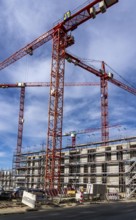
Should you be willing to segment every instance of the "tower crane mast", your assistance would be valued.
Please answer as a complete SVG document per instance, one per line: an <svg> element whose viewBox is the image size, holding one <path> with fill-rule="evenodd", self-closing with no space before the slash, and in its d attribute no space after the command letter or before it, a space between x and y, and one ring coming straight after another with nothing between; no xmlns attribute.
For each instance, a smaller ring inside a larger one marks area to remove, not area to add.
<svg viewBox="0 0 136 220"><path fill-rule="evenodd" d="M105 77L105 65L103 61L102 64L102 73L103 73L100 78L100 83L101 87L100 85L101 93L101 127L102 125L101 133L103 144L104 145L106 145L108 140L109 140L109 129L108 125L109 127L108 116L108 85L107 81Z"/></svg>
<svg viewBox="0 0 136 220"><path fill-rule="evenodd" d="M21 87L20 96L20 103L19 112L18 125L18 129L17 144L16 151L15 160L15 164L14 168L16 172L16 167L17 169L20 165L20 160L22 148L22 136L23 132L24 116L24 110L25 94L25 87Z"/></svg>
<svg viewBox="0 0 136 220"><path fill-rule="evenodd" d="M45 177L45 188L54 188L55 184L60 189L60 172L61 160L62 138L62 131L63 109L64 80L65 58L65 52L66 48L74 43L74 38L68 33L75 30L79 26L85 22L90 19L94 19L98 14L106 12L107 9L118 2L118 0L95 0L91 3L90 3L77 11L73 14L69 13L65 13L64 20L55 25L53 28L26 46L15 53L4 61L0 63L0 70L1 70L18 60L27 54L32 55L34 50L42 45L52 39L53 40L52 51L52 55L51 74L50 81L51 85L50 90L49 104L48 117L48 127L46 149Z"/></svg>

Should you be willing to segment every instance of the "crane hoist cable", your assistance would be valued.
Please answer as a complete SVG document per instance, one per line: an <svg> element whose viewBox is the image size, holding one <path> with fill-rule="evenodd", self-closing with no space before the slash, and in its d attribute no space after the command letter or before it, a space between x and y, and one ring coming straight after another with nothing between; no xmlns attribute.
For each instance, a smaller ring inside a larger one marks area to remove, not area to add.
<svg viewBox="0 0 136 220"><path fill-rule="evenodd" d="M106 63L104 64L112 70L112 72L113 72L117 75L125 82L130 86L134 88L135 90L136 88L136 87L122 76L116 71Z"/></svg>

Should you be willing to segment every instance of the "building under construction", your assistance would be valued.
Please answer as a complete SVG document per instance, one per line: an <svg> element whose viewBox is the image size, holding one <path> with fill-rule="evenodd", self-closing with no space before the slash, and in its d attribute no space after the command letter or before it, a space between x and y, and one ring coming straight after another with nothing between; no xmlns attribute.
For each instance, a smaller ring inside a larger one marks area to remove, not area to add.
<svg viewBox="0 0 136 220"><path fill-rule="evenodd" d="M13 187L21 186L27 188L41 188L39 189L56 188L59 190L60 188L71 187L77 188L82 187L86 189L88 184L104 184L110 192L117 192L128 198L135 194L136 188L136 145L135 138L129 138L124 141L124 140L109 141L108 103L108 82L109 82L134 95L136 95L136 89L119 81L114 77L113 73L107 72L105 62L102 61L101 69L98 70L86 64L81 59L70 54L66 51L67 47L74 45L74 37L70 34L79 26L88 20L93 19L101 13L105 13L107 9L116 4L119 0L96 0L80 8L73 14L69 11L64 14L64 18L57 23L53 28L12 55L4 61L0 63L0 71L28 54L32 56L35 49L52 39L53 40L52 53L52 58L50 84L50 91L48 115L48 126L46 144L46 150L39 150L36 152L22 152L22 139L24 116L24 108L25 86L20 84L21 90L21 95L18 132L18 138L16 150L13 160ZM77 146L68 147L64 149L62 145L63 106L64 92L64 82L65 60L91 73L100 78L101 106L101 125L102 143L85 144Z"/></svg>
<svg viewBox="0 0 136 220"><path fill-rule="evenodd" d="M65 149L62 151L61 170L61 188L65 188L70 187L77 189L82 187L86 190L88 184L102 184L106 186L109 192L114 192L118 193L123 197L129 198L135 195L136 189L136 143L134 139L129 138L126 140L121 140L116 143L108 144L107 146L103 146L98 143L94 144L83 146L79 145L72 148ZM17 169L14 185L17 187L32 188L36 188L43 189L44 184L45 162L45 155L43 150L36 152L27 152L22 154L20 161L20 165Z"/></svg>

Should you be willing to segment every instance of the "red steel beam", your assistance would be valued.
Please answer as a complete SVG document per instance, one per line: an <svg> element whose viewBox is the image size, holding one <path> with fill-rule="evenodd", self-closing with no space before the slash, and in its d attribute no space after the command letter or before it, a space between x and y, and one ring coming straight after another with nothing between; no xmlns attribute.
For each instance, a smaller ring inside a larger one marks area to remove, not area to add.
<svg viewBox="0 0 136 220"><path fill-rule="evenodd" d="M29 87L50 87L51 85L51 83L47 82L25 82L21 83L13 83L15 84L8 83L4 83L0 84L0 88L4 88L2 89L9 88L14 88ZM64 86L68 87L77 86L100 86L100 83L94 82L66 82L65 81Z"/></svg>

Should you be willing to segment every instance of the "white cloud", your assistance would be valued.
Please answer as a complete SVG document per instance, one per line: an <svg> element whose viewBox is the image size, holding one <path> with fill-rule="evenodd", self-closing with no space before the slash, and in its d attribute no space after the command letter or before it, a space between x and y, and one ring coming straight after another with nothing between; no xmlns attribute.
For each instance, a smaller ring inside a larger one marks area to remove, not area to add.
<svg viewBox="0 0 136 220"><path fill-rule="evenodd" d="M0 152L0 157L5 157L5 152Z"/></svg>

